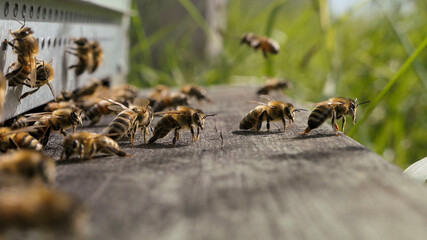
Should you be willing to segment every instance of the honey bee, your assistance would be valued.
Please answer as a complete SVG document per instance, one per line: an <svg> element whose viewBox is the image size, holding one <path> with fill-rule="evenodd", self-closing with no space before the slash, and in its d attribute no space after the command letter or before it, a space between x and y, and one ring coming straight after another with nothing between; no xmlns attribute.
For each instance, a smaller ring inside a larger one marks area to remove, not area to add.
<svg viewBox="0 0 427 240"><path fill-rule="evenodd" d="M153 135L150 139L148 143L154 143L157 139L165 137L170 131L174 130L174 137L172 143L174 146L179 139L179 131L183 129L190 129L192 137L192 142L195 140L199 140L200 136L200 132L199 129L203 130L204 126L204 122L206 118L210 116L214 116L216 114L205 115L202 110L184 106L179 106L176 111L165 112L165 113L159 121L155 127ZM197 129L197 134L193 131L195 126Z"/></svg>
<svg viewBox="0 0 427 240"><path fill-rule="evenodd" d="M113 119L112 123L102 132L114 139L114 140L118 140L122 138L126 135L129 135L131 140L132 146L134 145L134 137L137 129L140 128L142 133L144 137L144 144L146 139L146 134L150 126L153 116L151 108L149 105L149 100L145 99L140 99L132 104L128 107L118 102L109 99L110 102L114 103L114 105L109 106L109 109L120 113Z"/></svg>
<svg viewBox="0 0 427 240"><path fill-rule="evenodd" d="M122 157L127 156L127 153L120 149L116 141L107 136L101 135L96 133L86 132L78 132L64 138L63 145L63 150L61 154L61 159L63 159L64 154L66 160L75 153L79 154L81 161L85 158L91 160L95 153L100 152L108 154L115 155Z"/></svg>
<svg viewBox="0 0 427 240"><path fill-rule="evenodd" d="M176 93L176 94L169 95L167 96L163 96L159 101L154 104L153 111L156 112L162 111L169 108L169 109L174 108L180 106L188 106L188 97L184 94L180 93Z"/></svg>
<svg viewBox="0 0 427 240"><path fill-rule="evenodd" d="M6 80L3 74L3 73L0 72L0 120L3 121L4 112L4 108L6 92Z"/></svg>
<svg viewBox="0 0 427 240"><path fill-rule="evenodd" d="M22 184L18 186L1 187L0 192L0 227L0 234L2 235L10 229L27 230L49 230L53 233L57 234L58 238L51 239L62 239L69 234L76 236L86 233L87 215L85 210L82 204L68 194L47 187L40 184Z"/></svg>
<svg viewBox="0 0 427 240"><path fill-rule="evenodd" d="M9 86L16 86L21 85L29 79L29 84L32 88L35 87L36 75L36 56L38 52L38 43L36 39L33 35L33 31L30 27L25 27L25 18L21 28L13 32L10 29L9 31L13 39L10 41L5 40L6 43L10 45L18 56L17 61L11 65L8 69L13 69L12 71L7 73L5 77L9 82Z"/></svg>
<svg viewBox="0 0 427 240"><path fill-rule="evenodd" d="M344 133L344 129L346 121L346 115L351 115L354 125L356 117L356 110L358 106L369 102L368 100L357 105L357 98L354 100L350 98L335 97L330 99L327 101L317 103L315 108L309 116L308 121L308 127L300 134L305 134L309 133L313 129L317 128L328 118L332 118L331 122L334 133L338 136L338 132L339 128L337 124L336 125L336 120L342 118L342 133Z"/></svg>
<svg viewBox="0 0 427 240"><path fill-rule="evenodd" d="M0 156L0 174L16 175L32 181L34 180L43 182L47 184L53 184L55 180L56 174L55 162L51 157L43 153L37 151L26 149L28 150L21 150L13 152L12 153Z"/></svg>
<svg viewBox="0 0 427 240"><path fill-rule="evenodd" d="M279 90L288 88L290 85L289 81L276 79L277 78L275 78L267 80L266 84L261 87L257 92L258 95L267 95L273 90Z"/></svg>
<svg viewBox="0 0 427 240"><path fill-rule="evenodd" d="M285 131L287 127L285 118L289 120L289 128L295 120L295 113L306 109L295 109L293 105L289 103L285 103L280 101L276 101L269 98L269 102L267 104L259 102L254 102L261 105L256 107L252 110L244 117L240 123L240 129L249 130L249 129L257 132L260 130L263 120L267 122L266 126L268 132L270 129L270 121L282 121L284 130Z"/></svg>
<svg viewBox="0 0 427 240"><path fill-rule="evenodd" d="M75 51L67 51L67 53L71 54L77 57L78 58L78 62L74 65L70 66L69 69L75 68L75 76L79 76L84 73L84 71L88 70L89 71L93 69L93 55L92 48L89 42L86 38L82 37L81 38L75 39L74 40L75 45L76 43L76 48L72 48L70 49Z"/></svg>
<svg viewBox="0 0 427 240"><path fill-rule="evenodd" d="M68 135L65 130L72 127L73 129L73 133L75 132L77 125L82 125L82 118L81 116L82 112L79 108L72 107L55 110L51 113L40 113L30 114L26 115L26 119L22 120L24 123L19 124L22 125L26 122L28 126L32 121L33 126L37 127L37 131L30 134L41 142L45 147L48 142L48 140L51 131L58 131L64 136Z"/></svg>
<svg viewBox="0 0 427 240"><path fill-rule="evenodd" d="M104 56L104 53L102 48L99 43L100 42L94 41L90 41L89 44L92 50L93 60L93 65L91 69L89 69L90 74L91 73L95 72L100 65L102 65Z"/></svg>
<svg viewBox="0 0 427 240"><path fill-rule="evenodd" d="M52 60L48 63L43 62L45 61L37 61L36 66L36 78L35 85L36 89L33 90L25 93L19 98L19 101L32 94L39 90L41 86L47 85L49 88L56 102L56 98L54 92L52 84L51 86L51 82L53 79L54 73L52 65ZM26 87L31 87L29 83L24 82L23 85L28 86Z"/></svg>
<svg viewBox="0 0 427 240"><path fill-rule="evenodd" d="M276 54L280 51L280 47L278 43L274 40L270 38L258 36L253 33L248 33L243 36L241 40L241 44L246 44L251 47L257 50L261 49L265 58L269 57L267 56L268 53L272 54Z"/></svg>
<svg viewBox="0 0 427 240"><path fill-rule="evenodd" d="M161 101L161 100L164 96L168 96L170 94L170 90L168 86L164 85L157 85L154 89L152 93L150 94L148 98L150 101L150 106L154 107L154 106L156 103Z"/></svg>
<svg viewBox="0 0 427 240"><path fill-rule="evenodd" d="M185 86L181 87L180 91L190 97L194 97L196 98L198 102L201 102L203 100L204 100L210 103L212 102L206 95L206 90L198 86L190 84L186 85L183 85Z"/></svg>
<svg viewBox="0 0 427 240"><path fill-rule="evenodd" d="M96 103L91 107L87 108L84 113L84 118L85 120L89 120L91 121L89 126L92 126L98 123L102 118L105 115L112 113L112 110L109 109L109 106L113 105L113 103L109 101L101 99L99 99L95 100Z"/></svg>
<svg viewBox="0 0 427 240"><path fill-rule="evenodd" d="M35 127L27 127L15 130L8 127L0 127L0 152L6 152L10 149L32 149L38 151L42 150L43 146L38 140L31 136L29 132L35 131Z"/></svg>

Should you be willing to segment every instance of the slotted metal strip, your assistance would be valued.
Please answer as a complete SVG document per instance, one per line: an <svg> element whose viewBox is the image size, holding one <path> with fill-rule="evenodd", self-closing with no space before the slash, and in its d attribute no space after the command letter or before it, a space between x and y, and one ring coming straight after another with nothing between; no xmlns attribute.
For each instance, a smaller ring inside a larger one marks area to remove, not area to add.
<svg viewBox="0 0 427 240"><path fill-rule="evenodd" d="M0 0L0 36L2 40L6 39L12 40L9 29L14 30L18 29L22 26L18 21L26 21L26 25L34 30L34 35L39 41L39 52L37 59L48 61L53 60L53 67L55 72L52 84L57 95L63 90L71 90L83 85L91 78L95 77L100 78L111 77L116 84L123 80L127 72L127 53L128 45L127 38L128 24L128 10L130 6L130 0L123 0L117 1L113 4L109 4L111 1L73 0L24 0L4 1ZM93 74L85 73L77 78L72 70L67 67L78 61L76 57L66 53L67 49L73 47L72 38L85 37L91 40L99 41L105 53L104 62ZM38 92L18 102L19 96L32 89L22 86L7 88L4 119L9 119L52 100L53 98L47 86L43 86ZM0 66L5 74L7 69L17 58L11 47L0 49Z"/></svg>

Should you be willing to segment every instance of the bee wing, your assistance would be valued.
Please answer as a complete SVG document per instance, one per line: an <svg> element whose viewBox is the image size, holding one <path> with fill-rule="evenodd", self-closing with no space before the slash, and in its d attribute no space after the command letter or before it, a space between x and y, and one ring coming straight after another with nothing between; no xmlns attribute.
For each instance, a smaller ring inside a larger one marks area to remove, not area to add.
<svg viewBox="0 0 427 240"><path fill-rule="evenodd" d="M320 102L312 104L312 105L316 106L323 105L330 105L328 106L335 105L340 105L344 103L340 102L333 102L327 101L324 101Z"/></svg>
<svg viewBox="0 0 427 240"><path fill-rule="evenodd" d="M182 114L182 112L180 111L163 111L159 112L155 112L152 114L157 116L158 115L173 114Z"/></svg>
<svg viewBox="0 0 427 240"><path fill-rule="evenodd" d="M4 136L13 134L23 132L35 132L38 130L36 129L44 126L28 126L30 127L26 127L13 130L9 131L5 133L1 134L1 136Z"/></svg>
<svg viewBox="0 0 427 240"><path fill-rule="evenodd" d="M280 49L280 45L276 41L272 39L268 39L268 41L273 48L277 51L281 50Z"/></svg>
<svg viewBox="0 0 427 240"><path fill-rule="evenodd" d="M51 114L51 112L40 112L38 113L32 113L23 115L28 119L31 118L38 118L46 116L50 116Z"/></svg>
<svg viewBox="0 0 427 240"><path fill-rule="evenodd" d="M268 95L260 95L260 99L264 99L270 101L274 101L274 99Z"/></svg>
<svg viewBox="0 0 427 240"><path fill-rule="evenodd" d="M259 46L261 42L260 41L259 39L251 39L250 42L251 47L255 48Z"/></svg>
<svg viewBox="0 0 427 240"><path fill-rule="evenodd" d="M128 109L130 109L124 105L123 104L118 102L111 99L104 99L106 100L114 104L114 105L109 106L108 108L111 110L116 111L120 111Z"/></svg>
<svg viewBox="0 0 427 240"><path fill-rule="evenodd" d="M34 56L34 61L30 61L30 67L31 71L28 78L29 78L29 84L31 87L32 88L36 87L37 71L35 64L36 60L37 61L35 57Z"/></svg>
<svg viewBox="0 0 427 240"><path fill-rule="evenodd" d="M256 101L249 100L248 102L253 104L260 105L268 106L268 104Z"/></svg>

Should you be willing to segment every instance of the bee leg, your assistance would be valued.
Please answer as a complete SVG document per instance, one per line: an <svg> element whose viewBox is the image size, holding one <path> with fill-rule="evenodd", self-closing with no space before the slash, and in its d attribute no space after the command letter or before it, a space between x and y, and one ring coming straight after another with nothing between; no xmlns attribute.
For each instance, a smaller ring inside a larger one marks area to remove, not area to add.
<svg viewBox="0 0 427 240"><path fill-rule="evenodd" d="M263 49L262 52L263 52L263 56L266 58L268 58L267 52Z"/></svg>
<svg viewBox="0 0 427 240"><path fill-rule="evenodd" d="M263 120L264 116L268 113L265 111L258 117L258 119L256 127L256 131L257 133L260 129L262 125ZM268 117L267 118L268 120Z"/></svg>
<svg viewBox="0 0 427 240"><path fill-rule="evenodd" d="M193 126L190 126L190 130L192 137L192 142L191 140L192 144L196 138L194 132L194 130Z"/></svg>
<svg viewBox="0 0 427 240"><path fill-rule="evenodd" d="M332 128L335 134L335 135L339 136L338 129L339 131L338 125L336 123L336 113L333 109L332 114L332 118L331 122Z"/></svg>
<svg viewBox="0 0 427 240"><path fill-rule="evenodd" d="M74 52L67 50L66 53L73 55L78 57L79 55Z"/></svg>
<svg viewBox="0 0 427 240"><path fill-rule="evenodd" d="M173 145L174 147L176 143L179 139L179 130L182 128L178 127L180 128L175 128L173 141Z"/></svg>
<svg viewBox="0 0 427 240"><path fill-rule="evenodd" d="M67 132L63 129L61 127L60 132L63 136L67 136Z"/></svg>
<svg viewBox="0 0 427 240"><path fill-rule="evenodd" d="M282 116L282 120L281 118L283 125L284 131L285 133L286 127L286 121L284 117L285 116Z"/></svg>
<svg viewBox="0 0 427 240"><path fill-rule="evenodd" d="M79 149L79 160L83 160L84 158L84 145L82 144L80 144Z"/></svg>
<svg viewBox="0 0 427 240"><path fill-rule="evenodd" d="M143 135L144 143L145 145L146 143L146 127L142 127L144 128L141 128L141 134Z"/></svg>
<svg viewBox="0 0 427 240"><path fill-rule="evenodd" d="M39 87L34 90L27 92L20 96L19 101L18 99L19 102L26 97L38 91L40 88Z"/></svg>
<svg viewBox="0 0 427 240"><path fill-rule="evenodd" d="M59 160L63 160L63 157L65 153L64 148L61 153L60 158Z"/></svg>
<svg viewBox="0 0 427 240"><path fill-rule="evenodd" d="M49 126L46 130L41 140L43 146L46 146L47 145L51 130L51 126Z"/></svg>
<svg viewBox="0 0 427 240"><path fill-rule="evenodd" d="M346 121L345 115L344 117L343 115L342 124L342 128L341 132L344 134L345 127Z"/></svg>
<svg viewBox="0 0 427 240"><path fill-rule="evenodd" d="M198 126L197 131L197 136L196 134L197 137L196 138L197 142L200 138L200 129Z"/></svg>

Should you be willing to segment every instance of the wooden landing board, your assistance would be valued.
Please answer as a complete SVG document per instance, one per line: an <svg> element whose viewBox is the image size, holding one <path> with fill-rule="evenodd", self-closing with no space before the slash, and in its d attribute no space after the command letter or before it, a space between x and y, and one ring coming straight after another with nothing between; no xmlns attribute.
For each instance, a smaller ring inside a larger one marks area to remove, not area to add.
<svg viewBox="0 0 427 240"><path fill-rule="evenodd" d="M402 175L400 169L388 163L379 156L348 137L333 135L330 125L326 124L302 138L298 135L306 126L308 112L297 113L296 123L284 133L279 122L273 126L272 131L255 134L238 130L240 120L254 106L245 100L256 100L253 88L231 87L212 88L208 91L215 103L200 106L207 112L220 114L206 121L206 129L202 133L200 142L190 144L190 132L183 132L177 146L171 147L172 134L152 145L143 145L139 134L135 148L130 148L128 141L121 142L125 150L134 156L125 158L99 156L92 161L58 165L57 187L73 194L85 202L92 215L91 230L93 239L264 239L388 239L427 239L427 191L422 185ZM55 134L46 151L58 158L60 154L60 137ZM80 128L79 130L101 131L102 127L94 128ZM103 121L104 125L111 121L110 117Z"/></svg>

